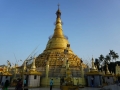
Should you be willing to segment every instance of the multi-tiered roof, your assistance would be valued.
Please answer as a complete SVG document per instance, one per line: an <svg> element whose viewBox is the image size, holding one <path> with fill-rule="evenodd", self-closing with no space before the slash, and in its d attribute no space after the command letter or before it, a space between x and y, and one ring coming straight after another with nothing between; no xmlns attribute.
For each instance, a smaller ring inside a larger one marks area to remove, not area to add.
<svg viewBox="0 0 120 90"><path fill-rule="evenodd" d="M65 58L64 49L66 49L67 45L68 43L69 45L68 38L66 38L63 32L62 25L61 16L61 12L58 6L58 9L56 13L56 17L57 15L56 19L54 32L51 38L49 38L48 42L44 51L37 57L36 62L36 66L39 71L43 71L43 75L45 71L46 62L49 62L49 75L47 76L54 76L58 77L60 74L61 72L62 76L65 76L65 70L62 69L61 71L62 64L63 66L63 61ZM72 73L72 75L76 77L81 75L80 67L81 63L81 59L76 55L75 55L71 49L72 48L68 48L68 52L66 56L67 57L66 59L68 60L70 69ZM83 66L84 68L84 63Z"/></svg>

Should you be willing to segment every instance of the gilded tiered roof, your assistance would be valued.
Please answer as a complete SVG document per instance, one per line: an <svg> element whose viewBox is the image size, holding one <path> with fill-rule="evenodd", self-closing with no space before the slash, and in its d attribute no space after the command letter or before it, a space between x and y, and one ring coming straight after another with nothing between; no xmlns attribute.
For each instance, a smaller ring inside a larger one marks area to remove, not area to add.
<svg viewBox="0 0 120 90"><path fill-rule="evenodd" d="M0 75L5 76L11 76L12 74L8 71L8 67L4 67L0 73Z"/></svg>
<svg viewBox="0 0 120 90"><path fill-rule="evenodd" d="M68 38L66 38L63 32L62 25L61 16L61 12L59 8L58 9L56 13L56 17L57 15L56 19L54 32L51 38L49 38L48 42L45 49L36 59L36 66L39 71L45 71L46 62L48 61L49 63L50 68L49 69L49 76L58 76L58 72L59 73L61 72L65 74L65 70L62 69L61 71L62 64L63 66L63 61L65 58L64 49L66 49L67 45L68 44L69 44ZM80 68L81 62L80 58L76 55L75 55L71 49L72 48L68 48L68 54L66 56L69 62L69 66L74 76L80 76Z"/></svg>

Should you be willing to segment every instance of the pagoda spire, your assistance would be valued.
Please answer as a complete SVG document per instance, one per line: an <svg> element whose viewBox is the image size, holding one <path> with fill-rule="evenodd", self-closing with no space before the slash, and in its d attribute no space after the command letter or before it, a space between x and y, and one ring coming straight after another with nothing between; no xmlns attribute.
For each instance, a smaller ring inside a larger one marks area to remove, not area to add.
<svg viewBox="0 0 120 90"><path fill-rule="evenodd" d="M61 12L59 8L60 5L58 3L58 9L56 13L58 19L59 17L60 19L61 13Z"/></svg>
<svg viewBox="0 0 120 90"><path fill-rule="evenodd" d="M23 69L24 70L28 69L26 67L26 62L25 60L23 66L24 64Z"/></svg>
<svg viewBox="0 0 120 90"><path fill-rule="evenodd" d="M35 63L36 57L35 57L32 64L31 69L32 71L36 71L36 68Z"/></svg>
<svg viewBox="0 0 120 90"><path fill-rule="evenodd" d="M62 25L61 16L61 12L59 8L60 5L58 3L58 10L56 12L56 16L57 16L55 24L54 35L53 33L53 38L63 38L64 36L62 29Z"/></svg>
<svg viewBox="0 0 120 90"><path fill-rule="evenodd" d="M92 71L97 71L97 70L94 64L94 60L92 56Z"/></svg>

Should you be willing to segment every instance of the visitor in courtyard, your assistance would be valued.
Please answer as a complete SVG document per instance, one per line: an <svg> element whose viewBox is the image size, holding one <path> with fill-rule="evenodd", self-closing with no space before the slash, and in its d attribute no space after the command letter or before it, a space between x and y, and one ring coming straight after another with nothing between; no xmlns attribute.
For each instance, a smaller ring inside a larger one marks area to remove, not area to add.
<svg viewBox="0 0 120 90"><path fill-rule="evenodd" d="M51 79L50 82L50 90L52 90L53 84L53 79Z"/></svg>
<svg viewBox="0 0 120 90"><path fill-rule="evenodd" d="M28 90L27 84L27 80L25 78L24 83L24 90Z"/></svg>
<svg viewBox="0 0 120 90"><path fill-rule="evenodd" d="M15 88L15 90L22 90L22 81L23 80L19 79Z"/></svg>
<svg viewBox="0 0 120 90"><path fill-rule="evenodd" d="M26 78L24 81L24 86L26 86Z"/></svg>
<svg viewBox="0 0 120 90"><path fill-rule="evenodd" d="M91 80L92 87L94 87L94 77L92 77Z"/></svg>
<svg viewBox="0 0 120 90"><path fill-rule="evenodd" d="M4 85L3 81L1 84L2 88Z"/></svg>
<svg viewBox="0 0 120 90"><path fill-rule="evenodd" d="M9 80L6 80L4 85L3 90L8 90L9 82Z"/></svg>

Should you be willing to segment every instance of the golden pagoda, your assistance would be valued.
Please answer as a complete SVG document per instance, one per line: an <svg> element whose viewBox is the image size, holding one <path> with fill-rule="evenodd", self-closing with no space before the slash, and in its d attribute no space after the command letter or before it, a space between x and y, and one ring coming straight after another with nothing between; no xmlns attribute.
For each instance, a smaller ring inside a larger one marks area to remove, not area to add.
<svg viewBox="0 0 120 90"><path fill-rule="evenodd" d="M67 37L64 35L62 27L61 14L61 12L58 6L58 9L56 13L57 18L56 19L54 32L51 38L49 38L48 42L45 49L36 59L36 64L35 62L37 69L37 70L41 71L43 76L47 76L46 74L48 74L48 78L49 77L64 77L66 76L66 72L65 72L66 70L61 69L64 64L64 60L68 60L69 66L72 76L73 77L80 77L80 71L81 59L76 55L74 53L69 46L69 48L66 47L68 46L66 45L70 45L70 44ZM69 52L65 55L64 51L67 48L68 51ZM85 64L83 64L83 67L85 67ZM65 66L66 68L66 65ZM61 75L62 73L62 76Z"/></svg>
<svg viewBox="0 0 120 90"><path fill-rule="evenodd" d="M56 17L57 15L56 19L54 32L52 36L51 37L50 36L45 49L42 53L37 56L35 62L36 70L41 72L42 73L41 80L41 85L44 86L48 86L51 79L52 78L54 82L54 85L59 86L61 81L61 79L63 79L64 77L64 79L68 76L70 76L72 81L72 82L76 83L77 82L76 80L80 81L79 82L79 84L83 84L84 83L85 85L85 81L83 76L82 78L81 69L81 63L82 63L80 58L76 55L74 53L70 47L70 44L68 40L68 37L65 36L63 32L62 25L61 16L61 12L59 8L59 6L58 5L58 10L56 12ZM83 68L84 68L87 66L84 64L82 64ZM69 73L70 75L67 74ZM69 67L69 71L68 69Z"/></svg>

